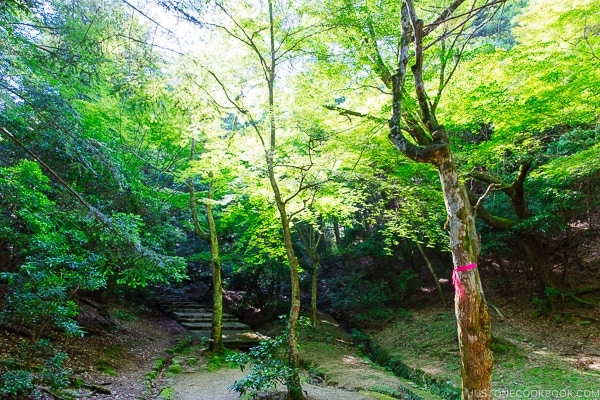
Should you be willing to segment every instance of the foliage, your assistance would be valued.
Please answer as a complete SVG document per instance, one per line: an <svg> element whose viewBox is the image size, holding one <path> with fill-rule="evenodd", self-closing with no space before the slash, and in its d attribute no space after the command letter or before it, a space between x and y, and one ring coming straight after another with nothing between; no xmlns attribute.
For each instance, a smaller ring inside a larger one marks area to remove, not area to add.
<svg viewBox="0 0 600 400"><path fill-rule="evenodd" d="M161 389L159 395L159 399L170 400L174 399L175 397L174 388L170 386L168 386Z"/></svg>
<svg viewBox="0 0 600 400"><path fill-rule="evenodd" d="M0 278L8 285L9 293L0 316L5 323L11 323L30 330L34 344L48 327L55 326L72 335L79 335L83 333L75 321L79 309L71 297L76 290L96 290L106 285L103 270L104 259L101 255L85 248L90 241L90 237L75 224L77 220L73 214L66 214L42 192L49 190L48 180L34 162L23 161L13 167L0 168L0 192L10 194L0 199L3 208L11 211L1 216L0 242L13 258L16 267L0 273Z"/></svg>
<svg viewBox="0 0 600 400"><path fill-rule="evenodd" d="M214 181L226 288L245 292L245 304L235 304L240 311L251 305L268 313L289 299L288 261L281 237L282 229L269 186L265 154L270 155L294 235L307 223L324 236L317 249L323 265L321 303L358 324L379 324L389 320L419 286L420 272L413 264L419 243L446 265L445 213L434 169L402 161L386 136L390 94L385 74L397 60L399 1L361 1L295 2L293 9L284 9L288 2L277 2L273 34L278 47L273 82L277 102L269 107L263 68L270 41L259 20L268 11L251 2L214 3L162 1L171 11L180 6L209 29L193 33L203 44L175 57L164 37L159 39L143 5L137 10L118 0L51 1L1 2L0 8L0 125L10 130L110 223L109 227L84 210L73 196L32 161L22 148L3 136L0 140L0 277L2 288L0 323L31 335L31 347L52 328L79 336L77 294L110 290L141 290L187 279L188 262L200 270L193 279L205 278L206 259L190 233L188 178L201 194L209 175ZM542 240L558 235L571 221L600 207L598 112L599 75L598 1L518 0L493 11L483 9L473 14L461 36L473 38L462 50L449 48L445 35L429 42L424 79L437 115L451 134L451 144L469 188L489 212L517 221L504 232L482 227L484 250L501 250L502 256L511 256L523 232L533 232ZM509 185L525 161L533 165L523 185L529 215L519 221L506 195L492 189L484 199L487 185L467 177L470 170L485 172ZM25 391L42 378L18 367L4 371L5 390ZM274 363L254 379L265 384L286 365ZM421 1L418 10L429 21L441 4ZM418 103L408 95L413 84L409 82L403 99L408 115L417 113ZM259 142L270 137L270 122L277 128L273 153ZM189 138L197 139L199 160L189 161ZM301 258L306 252L295 235L294 249ZM240 43L247 39L255 46L243 49Z"/></svg>
<svg viewBox="0 0 600 400"><path fill-rule="evenodd" d="M53 351L48 341L40 341L33 347L26 343L22 343L20 350L15 360L4 360L0 365L0 395L4 396L8 395L15 396L32 394L38 386L45 386L55 390L61 389L69 386L72 371L64 365L68 358L67 354L61 351Z"/></svg>
<svg viewBox="0 0 600 400"><path fill-rule="evenodd" d="M353 324L360 326L380 326L393 318L394 314L392 307L394 300L394 292L387 282L374 282L358 275L346 275L345 278L336 283L340 289L329 294L328 299L331 303L334 314L341 314Z"/></svg>
<svg viewBox="0 0 600 400"><path fill-rule="evenodd" d="M288 380L292 378L293 372L289 365L286 353L287 335L287 328L282 333L274 337L263 340L257 345L253 347L246 353L236 353L231 355L226 358L227 361L239 366L243 370L249 363L251 367L250 373L244 378L235 382L230 388L240 394L240 396L249 395L255 395L261 392L276 388L277 384L288 385ZM311 323L308 318L300 317L299 322L300 326L310 327ZM285 322L285 317L280 318Z"/></svg>

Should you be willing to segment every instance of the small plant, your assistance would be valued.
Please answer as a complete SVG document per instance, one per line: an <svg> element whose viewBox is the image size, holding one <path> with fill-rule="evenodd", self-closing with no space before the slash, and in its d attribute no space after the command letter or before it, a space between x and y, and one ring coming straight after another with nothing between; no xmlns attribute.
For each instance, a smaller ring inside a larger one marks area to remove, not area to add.
<svg viewBox="0 0 600 400"><path fill-rule="evenodd" d="M68 358L66 353L62 352L56 352L55 354L44 361L42 365L37 365L27 369L20 369L16 368L0 373L0 396L17 396L21 395L25 396L30 395L37 385L42 385L48 387L54 390L62 389L69 385L72 371L63 365Z"/></svg>
<svg viewBox="0 0 600 400"><path fill-rule="evenodd" d="M386 395L387 396L397 399L401 399L403 398L403 394L399 391L385 386L376 386L369 388L369 392L370 391Z"/></svg>
<svg viewBox="0 0 600 400"><path fill-rule="evenodd" d="M235 382L230 388L241 396L248 395L252 396L267 390L274 389L277 384L287 385L292 376L295 371L288 365L286 348L287 340L287 330L273 338L269 338L260 342L257 346L252 347L247 353L236 353L227 357L225 360L239 366L243 371L246 365L250 364L251 368L250 373L244 378ZM305 326L310 326L310 320L307 318L301 318L298 325Z"/></svg>
<svg viewBox="0 0 600 400"><path fill-rule="evenodd" d="M9 395L13 396L30 394L34 387L34 376L31 372L23 370L12 370L4 372L0 376L0 395Z"/></svg>
<svg viewBox="0 0 600 400"><path fill-rule="evenodd" d="M215 371L219 369L228 364L231 367L237 366L237 365L228 360L235 355L232 351L227 349L223 349L223 350L219 352L213 353L207 363L206 367L210 372Z"/></svg>
<svg viewBox="0 0 600 400"><path fill-rule="evenodd" d="M193 337L189 336L178 340L176 344L171 349L167 350L169 353L174 354L187 354L195 343L195 339Z"/></svg>
<svg viewBox="0 0 600 400"><path fill-rule="evenodd" d="M168 368L167 373L170 375L175 375L180 374L184 371L183 367L179 364L173 364Z"/></svg>
<svg viewBox="0 0 600 400"><path fill-rule="evenodd" d="M174 389L174 388L170 386L169 386L162 388L159 395L159 399L164 400L170 400L174 399L174 394L175 396Z"/></svg>
<svg viewBox="0 0 600 400"><path fill-rule="evenodd" d="M152 371L145 374L145 376L146 380L151 381L155 380L156 379L158 375L157 371Z"/></svg>
<svg viewBox="0 0 600 400"><path fill-rule="evenodd" d="M155 371L160 371L164 366L165 361L162 357L158 357L160 358L156 359L153 365L152 370Z"/></svg>
<svg viewBox="0 0 600 400"><path fill-rule="evenodd" d="M186 361L189 366L196 366L198 363L198 359L194 357L191 357L186 360Z"/></svg>

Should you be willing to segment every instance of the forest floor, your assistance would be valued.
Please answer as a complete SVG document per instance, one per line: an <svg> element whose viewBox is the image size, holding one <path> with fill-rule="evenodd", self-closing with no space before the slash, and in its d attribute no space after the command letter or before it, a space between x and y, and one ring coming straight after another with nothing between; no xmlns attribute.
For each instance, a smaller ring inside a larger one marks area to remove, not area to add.
<svg viewBox="0 0 600 400"><path fill-rule="evenodd" d="M189 333L171 318L158 314L135 317L125 309L113 309L111 320L119 322L110 329L95 329L83 338L70 338L60 346L71 355L68 366L74 370L76 376L91 385L78 390L77 395L96 400L120 399L233 400L240 397L228 387L248 373L227 365L222 360L209 358L201 347L189 342ZM574 307L557 316L550 317L534 315L535 310L516 307L527 303L506 301L497 305L505 318L493 314L493 347L495 360L494 381L495 399L518 398L516 390L538 390L529 396L549 394L543 390L582 390L580 398L598 398L582 395L600 390L600 317L594 309ZM366 359L332 318L322 315L317 331L305 330L301 335L301 357L306 368L303 374L303 387L311 400L402 399L403 388L410 384ZM430 305L411 311L411 316L399 319L372 334L377 341L412 368L419 369L439 380L459 384L460 374L454 317L451 311ZM84 317L89 318L88 325L100 328L99 317L95 310L84 307ZM286 395L280 387L279 392L271 392L262 399L283 399ZM16 341L9 335L1 338L0 348L5 349ZM573 392L564 391L545 398L563 399ZM107 393L98 393L97 388L104 388ZM42 395L38 398L49 399L53 397Z"/></svg>
<svg viewBox="0 0 600 400"><path fill-rule="evenodd" d="M90 332L83 338L69 338L60 342L60 349L71 355L66 367L73 369L75 378L85 381L86 385L76 390L61 393L59 397L53 397L48 388L43 388L34 398L39 399L86 398L96 400L118 399L234 400L240 396L229 388L234 382L248 375L248 367L243 373L238 366L229 365L222 358L210 357L202 344L194 340L186 329L170 318L161 314L142 314L136 317L129 309L117 308L111 310L111 319L94 307L83 305L82 322ZM301 334L302 347L301 356L305 369L302 373L303 389L310 400L353 400L372 399L387 400L400 397L403 385L408 385L407 381L372 363L358 351L343 329L332 318L321 314L317 330L305 328ZM0 336L0 355L7 358L9 351L17 351L18 338L13 334L4 332ZM283 399L287 397L283 387L278 388L258 397L264 399ZM271 325L266 333L275 333L280 329L277 325Z"/></svg>
<svg viewBox="0 0 600 400"><path fill-rule="evenodd" d="M200 346L186 345L189 333L175 321L161 314L143 314L134 317L132 312L116 308L111 310L110 325L94 308L84 305L82 317L90 332L83 338L69 338L61 343L61 348L71 356L67 366L90 385L78 390L77 395L97 400L120 399L173 399L178 400L235 399L239 396L228 387L248 373L208 358ZM575 304L552 316L538 315L531 305L514 297L493 299L505 318L493 313L493 348L495 360L494 379L495 399L514 398L515 390L538 390L537 394L544 394L544 390L596 391L600 390L600 317L597 310ZM382 399L398 398L407 383L365 358L333 319L323 315L316 331L303 331L301 354L306 370L303 374L305 388L311 400ZM398 355L406 364L444 381L459 385L460 373L454 314L431 304L411 311L411 316L398 319L381 330L372 332L373 337L394 355ZM3 353L15 347L19 340L12 332L0 335L0 348ZM284 399L282 390L263 399ZM569 398L569 392L556 393L555 399ZM37 398L48 399L53 398L42 394ZM108 393L98 393L100 387Z"/></svg>

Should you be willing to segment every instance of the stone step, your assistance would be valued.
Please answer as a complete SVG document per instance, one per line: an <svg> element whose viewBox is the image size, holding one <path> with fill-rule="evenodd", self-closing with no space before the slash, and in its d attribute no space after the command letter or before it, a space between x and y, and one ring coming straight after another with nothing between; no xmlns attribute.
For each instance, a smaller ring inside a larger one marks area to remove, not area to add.
<svg viewBox="0 0 600 400"><path fill-rule="evenodd" d="M191 301L172 299L163 303L162 309L168 312L171 318L177 321L193 335L202 338L210 340L213 314L212 309ZM252 331L248 325L241 323L231 314L223 313L222 318L222 334L223 342L225 347L245 350L256 345L262 340L266 339L266 337L258 333Z"/></svg>
<svg viewBox="0 0 600 400"><path fill-rule="evenodd" d="M171 310L172 314L173 312L185 314L211 314L212 316L212 310L201 307L194 308L190 307L185 307L187 308L178 308Z"/></svg>
<svg viewBox="0 0 600 400"><path fill-rule="evenodd" d="M264 340L266 337L258 333L250 331L241 331L237 330L235 331L223 330L222 335L224 346L228 348L247 349L256 345L262 340ZM211 330L195 330L190 333L200 338L210 339L211 335Z"/></svg>
<svg viewBox="0 0 600 400"><path fill-rule="evenodd" d="M189 330L209 330L210 332L211 326L211 322L181 322L182 326ZM242 330L250 330L250 327L247 325L242 323L231 321L224 321L222 325L222 331L229 330L233 331Z"/></svg>
<svg viewBox="0 0 600 400"><path fill-rule="evenodd" d="M189 321L193 320L202 321L212 321L213 313L204 311L200 312L192 311L173 311L170 316L178 321L185 321L183 320ZM231 314L224 313L222 316L222 320L228 320L233 321L237 319Z"/></svg>
<svg viewBox="0 0 600 400"><path fill-rule="evenodd" d="M207 316L200 317L196 316L185 316L177 318L175 319L179 322L181 323L188 322L186 323L195 322L212 322L213 315L209 315ZM228 317L224 316L222 319L223 322L236 322L237 320L236 318L232 317Z"/></svg>

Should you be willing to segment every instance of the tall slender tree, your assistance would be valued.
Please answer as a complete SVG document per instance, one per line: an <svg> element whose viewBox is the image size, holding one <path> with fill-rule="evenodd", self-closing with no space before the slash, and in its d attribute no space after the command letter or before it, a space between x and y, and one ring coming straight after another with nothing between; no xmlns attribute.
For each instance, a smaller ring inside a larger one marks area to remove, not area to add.
<svg viewBox="0 0 600 400"><path fill-rule="evenodd" d="M300 314L301 299L299 274L300 266L294 250L292 235L292 218L299 208L291 206L305 190L318 186L318 179L312 172L313 162L309 155L307 164L296 166L294 158L284 148L285 143L283 139L289 131L284 122L283 94L277 86L280 78L287 72L282 66L298 54L304 42L319 32L319 26L306 24L291 2L278 3L269 0L264 3L252 3L253 17L246 14L250 4L221 1L214 4L214 8L209 13L197 2L161 2L168 8L174 9L187 20L200 26L213 28L239 49L242 57L254 64L248 69L259 73L243 77L239 87L235 89L238 95L232 95L232 88L225 76L205 67L208 72L221 87L225 100L254 132L263 153L262 161L272 194L276 211L279 217L290 275L291 291L287 333L287 349L288 363L292 373L286 381L290 398L294 400L304 399L298 371L300 367L298 348L297 326ZM250 93L243 93L248 80L260 88L248 87ZM245 106L244 102L261 104L254 108ZM293 176L291 180L285 178Z"/></svg>
<svg viewBox="0 0 600 400"><path fill-rule="evenodd" d="M213 313L211 325L211 339L209 347L211 351L216 352L222 351L224 347L222 333L223 303L223 287L221 275L222 273L217 230L214 217L213 208L215 187L214 180L214 175L212 171L208 171L208 193L205 202L206 217L208 228L208 233L202 228L197 208L197 201L194 178L193 176L186 180L186 185L188 188L190 196L189 203L195 234L198 239L209 243L211 258L211 263L213 290ZM192 138L190 149L190 162L195 161L197 143L195 138Z"/></svg>

